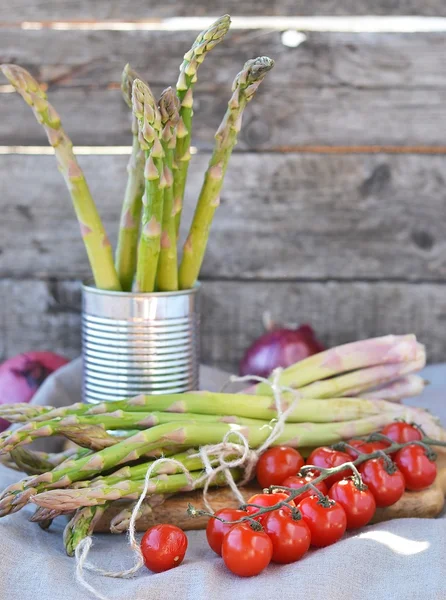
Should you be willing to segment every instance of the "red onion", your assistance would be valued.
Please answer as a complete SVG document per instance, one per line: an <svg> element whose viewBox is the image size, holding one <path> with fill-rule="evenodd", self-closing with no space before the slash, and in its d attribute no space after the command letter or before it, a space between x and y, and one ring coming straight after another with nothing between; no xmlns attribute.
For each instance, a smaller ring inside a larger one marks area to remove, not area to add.
<svg viewBox="0 0 446 600"><path fill-rule="evenodd" d="M0 404L13 403L29 402L32 398L39 387L50 374L62 366L69 362L65 357L49 352L27 352L29 353L20 354L5 361L0 367ZM0 431L4 430L10 424L0 418Z"/></svg>
<svg viewBox="0 0 446 600"><path fill-rule="evenodd" d="M295 328L272 328L255 341L247 350L240 364L240 375L255 375L267 378L275 368L280 367L285 368L325 349L317 339L311 326L305 324Z"/></svg>

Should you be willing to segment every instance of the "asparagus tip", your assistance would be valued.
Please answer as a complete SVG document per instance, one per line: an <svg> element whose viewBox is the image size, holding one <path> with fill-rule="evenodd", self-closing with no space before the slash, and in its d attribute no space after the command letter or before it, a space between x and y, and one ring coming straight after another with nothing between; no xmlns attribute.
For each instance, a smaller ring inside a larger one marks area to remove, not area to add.
<svg viewBox="0 0 446 600"><path fill-rule="evenodd" d="M121 83L121 89L123 97L127 105L132 109L132 90L134 81L138 79L139 80L143 81L143 79L137 71L128 63L124 67L122 74Z"/></svg>
<svg viewBox="0 0 446 600"><path fill-rule="evenodd" d="M161 116L162 123L164 124L169 121L174 126L178 123L179 119L180 102L175 92L172 87L167 87L162 93L160 97L159 104L159 108Z"/></svg>

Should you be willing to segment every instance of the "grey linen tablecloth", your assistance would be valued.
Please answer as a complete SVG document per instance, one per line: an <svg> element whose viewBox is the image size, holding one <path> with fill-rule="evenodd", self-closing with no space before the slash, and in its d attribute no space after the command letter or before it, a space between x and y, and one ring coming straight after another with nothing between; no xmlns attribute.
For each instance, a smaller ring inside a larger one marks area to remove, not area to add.
<svg viewBox="0 0 446 600"><path fill-rule="evenodd" d="M229 573L222 562L207 546L204 532L189 532L189 548L184 563L176 569L160 574L152 574L143 568L134 579L126 580L105 578L86 572L87 581L111 600L220 600L237 598L241 600L269 600L273 598L347 600L446 600L446 517L445 513L438 519L402 519L365 528L355 535L349 535L332 547L311 552L300 562L287 566L272 565L258 577L249 579L237 578ZM33 509L27 508L0 521L0 600L87 600L92 596L77 584L74 573L74 559L65 556L62 540L64 520L59 518L48 532L44 532L37 526L27 521ZM80 364L75 362L63 369L44 384L34 401L40 404L66 404L78 399L80 392ZM97 535L88 560L108 570L123 570L134 563L127 545L125 536ZM422 397L409 402L425 406L440 417L446 426L446 365L428 367L423 374L432 382ZM227 376L204 367L202 375L202 387L218 389ZM0 483L2 488L18 479L17 473L1 466Z"/></svg>

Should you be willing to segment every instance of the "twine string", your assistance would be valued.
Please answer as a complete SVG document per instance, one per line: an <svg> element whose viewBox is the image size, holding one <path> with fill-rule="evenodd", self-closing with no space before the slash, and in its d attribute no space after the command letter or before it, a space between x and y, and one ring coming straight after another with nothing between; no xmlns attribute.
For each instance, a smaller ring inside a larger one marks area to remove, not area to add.
<svg viewBox="0 0 446 600"><path fill-rule="evenodd" d="M294 389L280 385L281 368L273 372L271 379L255 376L231 377L231 382L255 381L269 385L273 394L276 416L269 425L271 431L260 447L254 450L249 447L249 441L241 431L228 431L220 443L201 446L197 454L192 454L191 457L201 457L205 471L202 476L194 480L189 470L180 462L173 458L163 457L156 460L148 467L145 477L143 489L132 511L128 531L129 545L134 555L134 564L131 568L120 571L109 571L95 566L87 560L93 541L91 536L85 537L78 545L75 551L77 582L99 600L110 600L86 581L84 571L88 570L100 575L113 578L128 578L134 576L144 564L144 560L140 545L136 538L136 523L141 506L148 494L153 470L163 463L169 463L174 465L185 474L191 489L203 485L203 502L208 512L214 513L209 501L209 487L219 474L223 473L230 489L240 504L245 504L245 500L230 470L239 467L244 467L244 476L240 483L241 486L252 478L260 455L276 441L283 433L287 418L295 409L300 397L299 393ZM285 392L291 394L293 399L286 408L282 398Z"/></svg>

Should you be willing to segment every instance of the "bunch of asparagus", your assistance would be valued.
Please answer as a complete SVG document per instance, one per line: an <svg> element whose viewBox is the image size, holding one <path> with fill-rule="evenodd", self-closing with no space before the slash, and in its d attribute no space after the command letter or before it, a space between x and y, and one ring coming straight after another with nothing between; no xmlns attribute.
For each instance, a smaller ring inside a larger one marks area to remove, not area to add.
<svg viewBox="0 0 446 600"><path fill-rule="evenodd" d="M141 514L147 512L170 495L202 486L204 467L198 451L200 446L220 443L225 435L240 431L246 438L251 448L257 448L265 442L274 425L277 414L271 386L265 382L261 382L240 393L213 393L204 391L170 395L140 396L120 401L89 405L80 403L60 408L22 404L0 406L0 417L22 425L0 435L0 454L7 458L7 464L15 463L30 476L6 489L0 497L0 517L15 512L31 502L39 506L32 519L47 528L53 519L62 514L75 513L66 529L65 542L68 554L72 554L79 541L89 534L110 504L123 499L135 501L142 492L147 469L159 456L171 456L191 471L192 481L174 465L167 463L157 465ZM424 349L412 335L390 336L357 342L327 350L281 371L279 384L287 388L281 396L283 410L298 398L279 438L274 443L298 447L305 453L317 446L336 443L356 435L366 435L378 430L396 418L417 422L434 438L438 432L434 419L423 410L375 398L380 392L368 392L379 388L384 396L390 397L397 381L404 377L416 377L413 373L424 365L425 357ZM77 444L74 449L57 455L48 455L25 448L33 440L60 434ZM126 504L113 520L111 528L113 532L123 532L128 525L132 507ZM213 485L225 485L225 479L222 475L213 481ZM235 468L232 476L237 480L243 474ZM217 456L210 456L210 462L217 462Z"/></svg>
<svg viewBox="0 0 446 600"><path fill-rule="evenodd" d="M99 289L145 292L191 289L197 281L204 257L213 216L219 204L219 197L228 163L240 130L244 109L253 97L259 85L274 63L270 58L264 57L249 60L235 79L227 110L215 136L215 148L206 172L188 237L184 246L181 263L178 268L177 243L190 157L193 110L193 89L197 81L197 71L206 56L225 36L230 26L230 16L224 15L198 36L182 62L176 89L168 88L157 101L142 77L128 65L124 69L122 79L122 94L132 113L132 150L128 168L128 178L122 210L115 262L111 246L82 171L73 152L72 144L61 124L60 118L40 86L26 70L15 65L0 65L2 72L33 110L37 119L44 127L71 195L96 285Z"/></svg>

